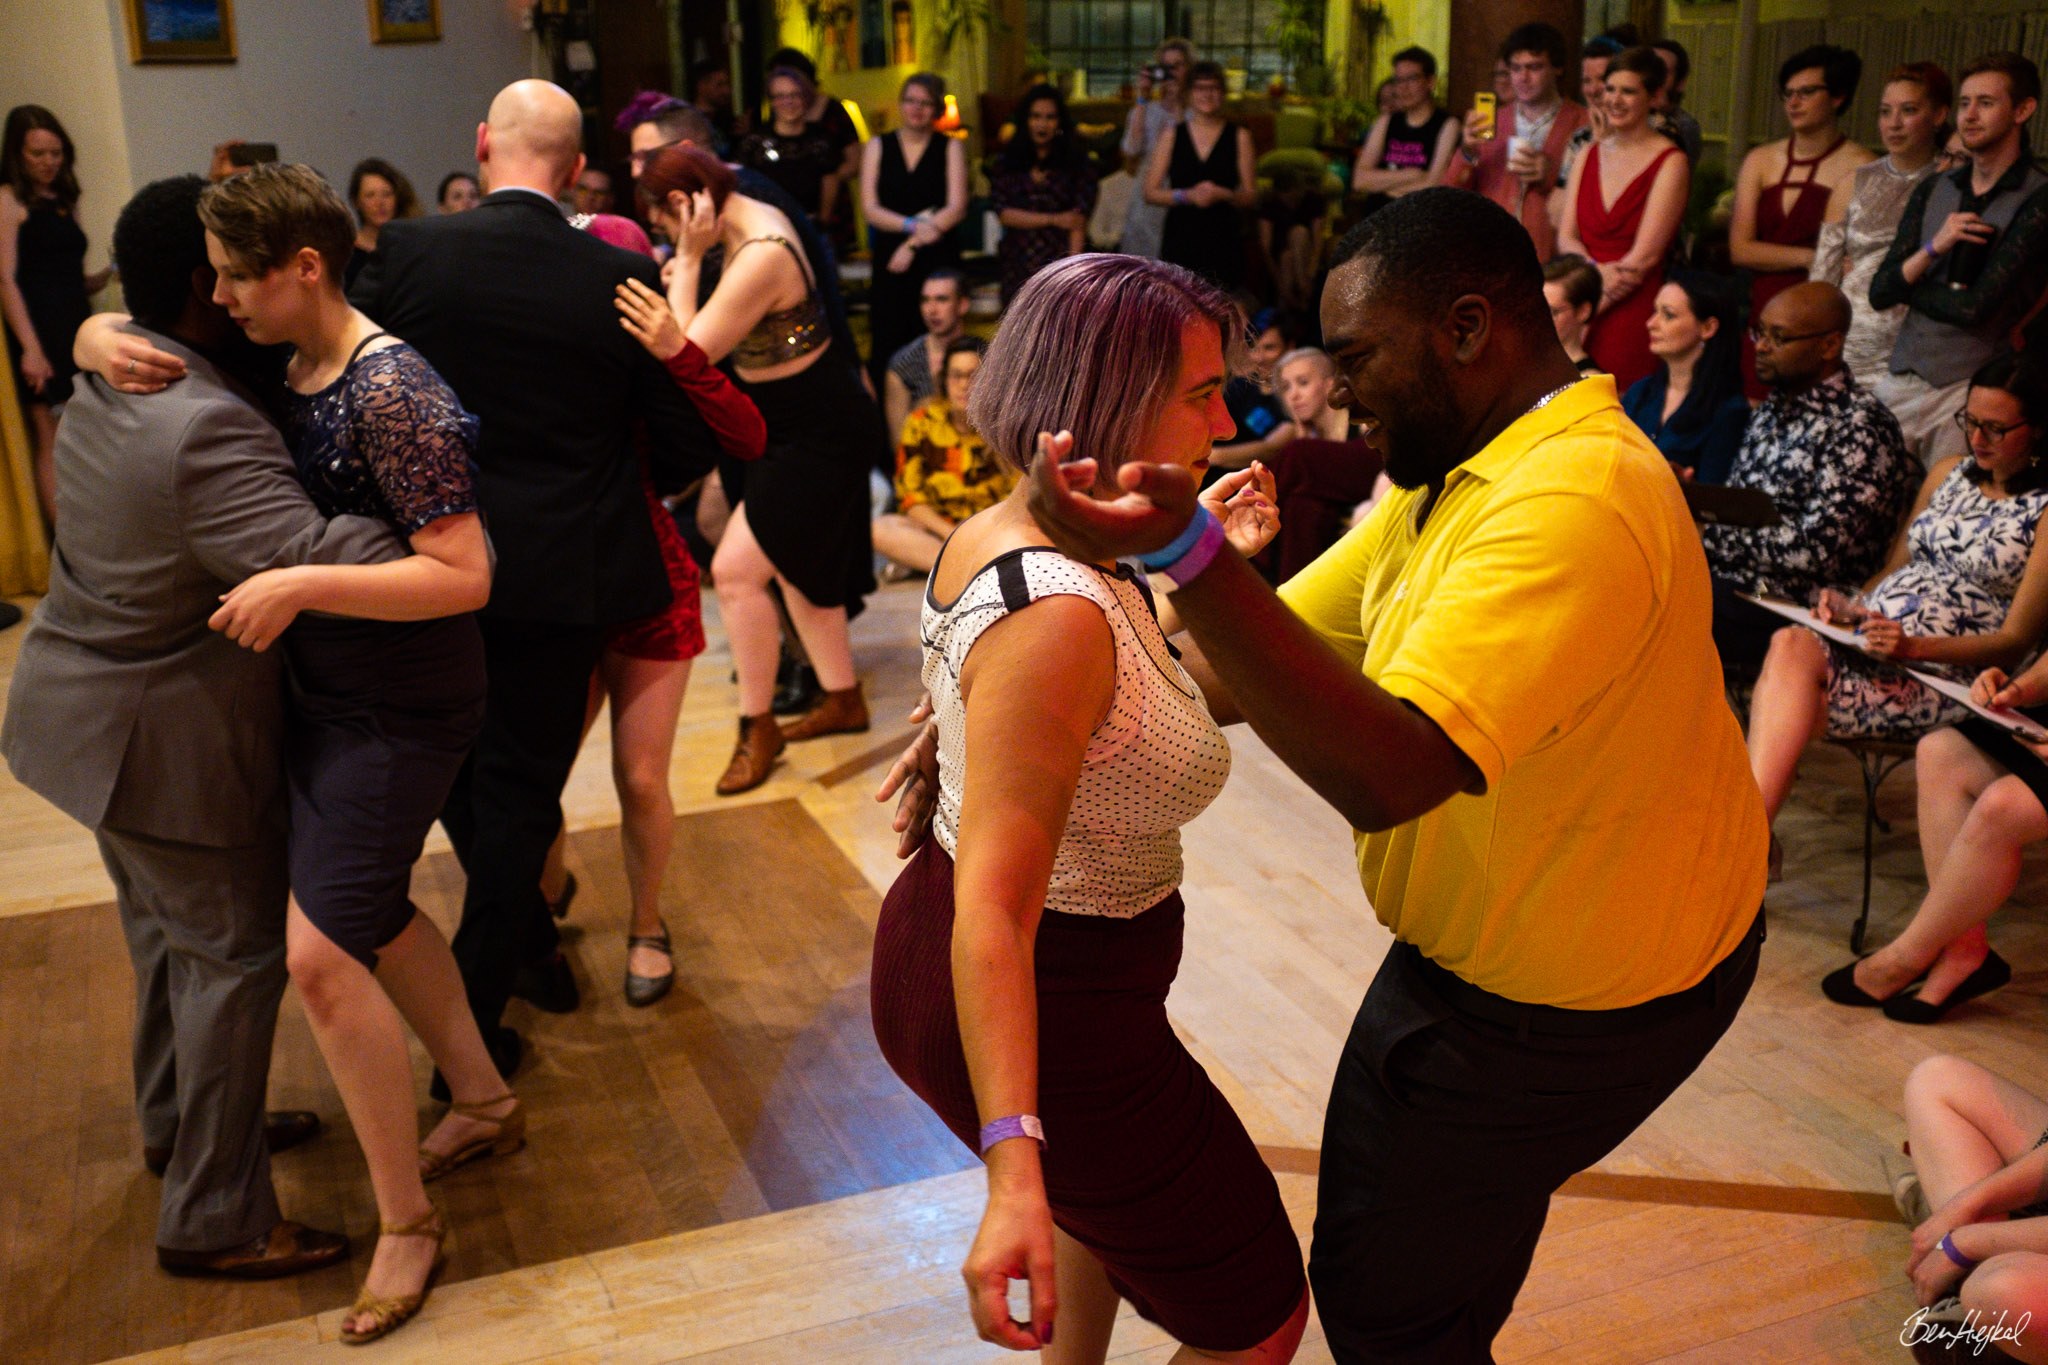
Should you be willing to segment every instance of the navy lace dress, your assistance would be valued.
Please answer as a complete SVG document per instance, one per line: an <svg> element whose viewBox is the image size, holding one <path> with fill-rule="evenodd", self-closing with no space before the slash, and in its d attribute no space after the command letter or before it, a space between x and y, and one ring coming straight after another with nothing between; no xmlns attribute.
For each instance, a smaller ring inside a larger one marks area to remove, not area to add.
<svg viewBox="0 0 2048 1365"><path fill-rule="evenodd" d="M377 952L405 928L416 911L409 898L410 875L425 838L481 728L485 687L484 650L475 618L467 614L417 623L302 615L284 637L292 709L286 751L291 823L291 889L306 915L329 939L374 971ZM357 356L336 383L312 395L285 392L282 423L302 482L323 514L380 517L408 536L441 517L477 510L472 459L477 423L424 357L403 343Z"/></svg>

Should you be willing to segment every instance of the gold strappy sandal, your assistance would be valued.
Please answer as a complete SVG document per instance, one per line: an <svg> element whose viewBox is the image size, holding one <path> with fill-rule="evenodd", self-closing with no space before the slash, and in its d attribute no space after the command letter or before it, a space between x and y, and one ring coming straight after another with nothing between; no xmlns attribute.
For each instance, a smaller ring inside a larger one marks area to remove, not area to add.
<svg viewBox="0 0 2048 1365"><path fill-rule="evenodd" d="M479 1103L453 1102L450 1111L475 1121L497 1125L494 1133L476 1138L447 1154L435 1153L422 1146L419 1152L419 1166L422 1182L432 1182L463 1166L486 1157L508 1155L521 1149L526 1144L526 1113L516 1097L509 1091L504 1095ZM500 1117L487 1112L508 1099L513 1100L513 1107Z"/></svg>
<svg viewBox="0 0 2048 1365"><path fill-rule="evenodd" d="M390 1297L371 1294L366 1288L360 1293L346 1316L353 1319L367 1313L372 1319L368 1330L353 1330L345 1326L340 1331L341 1342L351 1345L362 1345L389 1335L414 1317L422 1308L434 1283L446 1266L445 1242L448 1233L437 1208L430 1205L428 1212L417 1219L402 1225L380 1224L380 1237L413 1236L430 1238L435 1244L435 1256L421 1289L413 1294Z"/></svg>

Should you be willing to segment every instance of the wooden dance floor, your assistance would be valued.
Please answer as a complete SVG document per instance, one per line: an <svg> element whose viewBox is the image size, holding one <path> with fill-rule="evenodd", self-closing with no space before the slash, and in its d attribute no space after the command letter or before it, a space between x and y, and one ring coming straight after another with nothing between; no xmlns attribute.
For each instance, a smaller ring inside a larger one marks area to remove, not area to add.
<svg viewBox="0 0 2048 1365"><path fill-rule="evenodd" d="M916 588L887 588L853 629L877 729L796 747L768 786L733 803L709 796L732 742L734 702L720 633L693 680L672 770L680 815L664 909L677 943L677 990L651 1010L620 1001L625 903L604 728L594 733L564 801L582 891L567 927L585 1006L567 1017L512 1011L534 1054L516 1080L534 1115L528 1150L463 1171L438 1188L455 1229L449 1274L417 1322L372 1350L384 1361L990 1361L1013 1358L972 1339L956 1270L980 1214L980 1169L886 1070L868 1029L866 969L874 914L896 866L885 814L868 799L916 690ZM1561 1193L1497 1358L1517 1362L1898 1361L1911 1295L1901 1276L1909 1239L1883 1192L1877 1157L1900 1140L1899 1085L1922 1057L1955 1051L2047 1091L2048 885L2038 858L1991 936L2016 969L2014 985L1928 1029L1825 1003L1816 981L1843 960L1861 883L1862 790L1845 755L1815 750L1779 828L1789 851L1757 987L1736 1026L1695 1077L1624 1146ZM353 1266L267 1286L176 1280L156 1270L152 1249L158 1183L141 1169L128 1072L131 972L90 838L0 774L0 1319L0 1361L346 1359L335 1330L367 1260L375 1220L361 1158L291 993L287 993L273 1068L272 1105L320 1111L328 1131L273 1165L286 1213L357 1239ZM1346 830L1248 734L1233 732L1234 780L1188 836L1189 947L1170 1005L1176 1026L1262 1144L1305 1243L1312 1224L1323 1094L1357 1002L1388 944L1359 891ZM1922 891L1909 775L1884 790L1872 942L1897 932ZM452 925L461 883L444 846L432 843L414 883L423 908ZM1127 1313L1111 1358L1163 1363L1173 1345ZM0 691L22 633L0 632ZM1298 1360L1331 1359L1315 1322Z"/></svg>

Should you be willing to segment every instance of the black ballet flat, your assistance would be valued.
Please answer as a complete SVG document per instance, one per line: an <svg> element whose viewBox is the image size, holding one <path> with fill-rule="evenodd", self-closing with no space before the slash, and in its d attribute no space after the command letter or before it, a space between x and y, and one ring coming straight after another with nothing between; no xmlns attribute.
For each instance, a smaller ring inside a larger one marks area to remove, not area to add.
<svg viewBox="0 0 2048 1365"><path fill-rule="evenodd" d="M1938 1023L1956 1006L1996 990L2008 984L2012 975L2010 964L1993 949L1984 960L1944 1001L1929 1004L1915 996L1899 995L1885 1002L1882 1009L1886 1017L1899 1022L1922 1025Z"/></svg>
<svg viewBox="0 0 2048 1365"><path fill-rule="evenodd" d="M1882 1007L1903 997L1898 995L1882 998L1872 996L1855 983L1854 970L1861 958L1828 974L1820 983L1823 994L1834 1003L1846 1006L1864 1008ZM1925 979L1925 972L1903 989L1907 990Z"/></svg>

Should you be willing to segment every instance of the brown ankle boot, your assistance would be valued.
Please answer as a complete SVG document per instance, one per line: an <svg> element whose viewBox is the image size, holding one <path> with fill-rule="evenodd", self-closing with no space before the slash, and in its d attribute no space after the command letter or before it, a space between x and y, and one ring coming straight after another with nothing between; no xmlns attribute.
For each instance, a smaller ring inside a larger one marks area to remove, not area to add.
<svg viewBox="0 0 2048 1365"><path fill-rule="evenodd" d="M715 786L716 794L723 796L743 793L761 785L768 779L777 758L785 748L785 736L771 712L760 716L742 717L739 722L739 737L729 765Z"/></svg>
<svg viewBox="0 0 2048 1365"><path fill-rule="evenodd" d="M782 736L790 743L832 734L866 732L870 727L870 717L864 697L863 684L857 681L851 688L824 692L821 702L782 730Z"/></svg>

